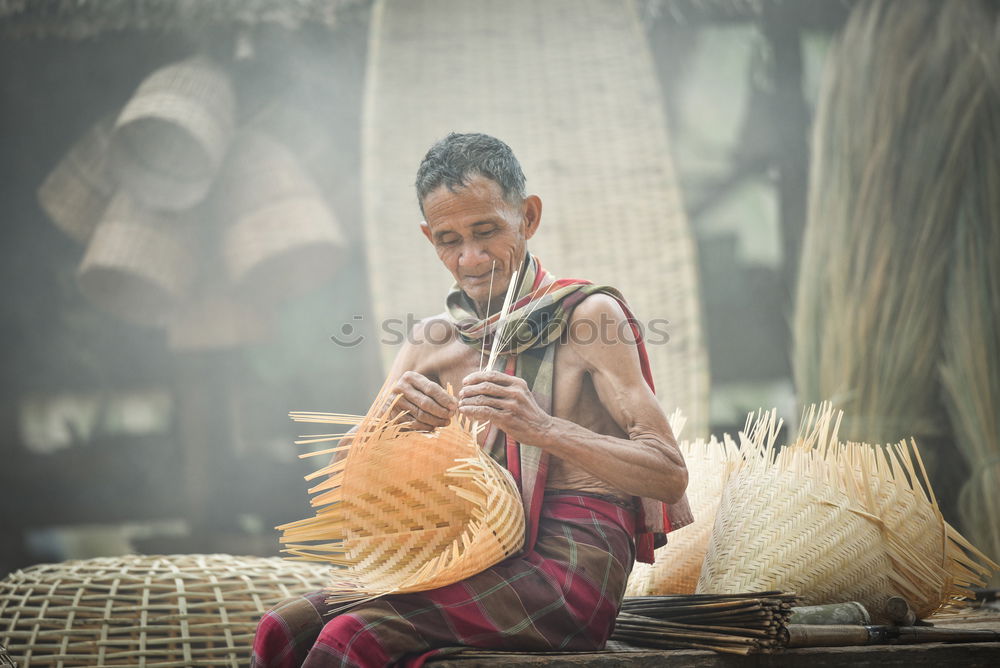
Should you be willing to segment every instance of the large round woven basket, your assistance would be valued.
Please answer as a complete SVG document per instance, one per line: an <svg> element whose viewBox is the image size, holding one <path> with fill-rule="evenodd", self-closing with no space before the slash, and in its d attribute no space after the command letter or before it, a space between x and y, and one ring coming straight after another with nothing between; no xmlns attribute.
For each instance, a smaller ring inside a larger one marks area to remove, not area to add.
<svg viewBox="0 0 1000 668"><path fill-rule="evenodd" d="M115 124L110 147L112 168L133 195L149 207L173 210L185 209L201 201L208 192L228 147L234 127L234 94L228 75L215 63L200 57L186 60L161 68L144 80L120 113Z"/></svg>
<svg viewBox="0 0 1000 668"><path fill-rule="evenodd" d="M256 624L266 610L284 598L320 589L328 578L328 568L276 559L215 554L209 555L128 556L40 565L15 572L0 582L0 641L21 668L36 666L126 666L156 668L199 666L247 666Z"/></svg>
<svg viewBox="0 0 1000 668"><path fill-rule="evenodd" d="M90 241L78 271L77 279L81 290L88 299L105 310L127 321L137 324L155 326L165 324L190 287L195 275L196 257L187 226L183 221L142 208L126 195L119 192L108 206Z"/></svg>
<svg viewBox="0 0 1000 668"><path fill-rule="evenodd" d="M326 281L335 273L340 253L345 244L343 232L317 187L292 154L277 141L260 132L243 132L236 140L219 185L217 197L221 214L226 222L222 242L223 255L229 278L240 293L261 302L273 303L305 291Z"/></svg>
<svg viewBox="0 0 1000 668"><path fill-rule="evenodd" d="M544 200L542 225L528 246L554 275L586 279L619 287L645 328L656 391L668 412L679 406L688 417L691 437L706 435L709 375L700 306L696 245L681 198L655 68L634 2L617 0L512 0L486 3L461 0L378 0L373 7L363 120L363 175L364 219L375 319L403 317L407 312L419 318L440 312L452 279L418 229L421 217L413 185L420 159L433 143L451 132L485 132L508 142L524 168L530 190ZM386 365L396 350L384 346Z"/></svg>
<svg viewBox="0 0 1000 668"><path fill-rule="evenodd" d="M456 416L449 425L429 433L406 431L383 411L390 396L384 387L368 416L362 420L351 441L346 457L312 474L308 479L325 478L311 489L316 516L281 526L286 551L301 558L325 561L342 566L328 590L331 602L347 602L381 594L423 591L454 583L477 573L516 553L523 545L525 526L522 500L511 475L480 448L469 425ZM292 416L299 421L346 424L357 423L357 418L332 414L296 413ZM323 437L306 439L309 443L321 441Z"/></svg>
<svg viewBox="0 0 1000 668"><path fill-rule="evenodd" d="M108 166L108 149L113 118L108 117L97 123L74 145L48 176L39 188L37 193L40 205L56 226L72 238L81 243L88 241L116 189L116 181Z"/></svg>

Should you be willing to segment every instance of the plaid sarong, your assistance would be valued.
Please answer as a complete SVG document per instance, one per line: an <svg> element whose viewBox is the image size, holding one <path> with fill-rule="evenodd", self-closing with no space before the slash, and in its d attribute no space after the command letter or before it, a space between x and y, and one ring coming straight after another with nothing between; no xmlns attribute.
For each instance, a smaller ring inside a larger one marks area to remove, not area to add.
<svg viewBox="0 0 1000 668"><path fill-rule="evenodd" d="M566 335L571 311L590 294L603 293L613 297L622 308L630 325L639 356L642 373L651 390L655 390L648 358L639 324L619 291L609 286L596 285L582 279L556 279L543 268L535 256L528 254L520 273L518 289L502 334L504 341L501 349L504 371L524 379L537 402L545 412L552 412L555 346ZM547 476L549 455L538 447L504 438L504 447L491 447L491 455L512 473L520 488L526 521L526 546L529 550L534 540ZM693 518L686 495L677 503L668 505L652 499L635 497L638 512L636 540L637 560L653 564L654 548L666 543L666 534L691 523ZM499 320L499 313L480 320L473 302L455 285L447 298L448 312L464 342L480 350L490 351ZM494 444L495 433L487 436L487 443Z"/></svg>
<svg viewBox="0 0 1000 668"><path fill-rule="evenodd" d="M612 631L634 559L633 513L616 504L585 494L547 495L538 523L537 538L533 549L452 585L420 593L383 596L329 619L324 591L286 601L264 615L254 640L252 667L261 668L352 666L422 665L429 656L455 646L524 651L582 651L602 649Z"/></svg>

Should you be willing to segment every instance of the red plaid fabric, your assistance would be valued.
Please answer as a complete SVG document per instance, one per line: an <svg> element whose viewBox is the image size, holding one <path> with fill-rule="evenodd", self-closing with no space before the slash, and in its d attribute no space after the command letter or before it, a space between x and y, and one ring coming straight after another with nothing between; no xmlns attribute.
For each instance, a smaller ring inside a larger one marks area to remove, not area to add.
<svg viewBox="0 0 1000 668"><path fill-rule="evenodd" d="M416 594L387 595L330 618L323 591L281 603L262 617L254 642L252 666L266 668L405 665L418 666L442 648L458 646L521 651L583 651L603 648L612 631L635 555L633 513L612 502L584 494L546 495L534 548L463 581L442 588Z"/></svg>

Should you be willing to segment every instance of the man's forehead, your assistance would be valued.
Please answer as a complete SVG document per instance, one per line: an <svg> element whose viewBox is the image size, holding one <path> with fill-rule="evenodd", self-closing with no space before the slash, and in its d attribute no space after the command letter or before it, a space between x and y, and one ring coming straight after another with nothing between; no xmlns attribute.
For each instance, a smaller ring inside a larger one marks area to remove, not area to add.
<svg viewBox="0 0 1000 668"><path fill-rule="evenodd" d="M425 204L440 198L467 197L472 197L489 201L503 198L503 190L499 183L489 177L476 173L465 175L461 184L454 184L443 183L428 193L424 199Z"/></svg>
<svg viewBox="0 0 1000 668"><path fill-rule="evenodd" d="M500 186L493 180L478 175L468 179L466 185L457 187L453 190L443 184L429 193L422 202L427 223L433 225L438 222L466 222L471 224L478 222L477 216L497 216L510 205L503 196Z"/></svg>

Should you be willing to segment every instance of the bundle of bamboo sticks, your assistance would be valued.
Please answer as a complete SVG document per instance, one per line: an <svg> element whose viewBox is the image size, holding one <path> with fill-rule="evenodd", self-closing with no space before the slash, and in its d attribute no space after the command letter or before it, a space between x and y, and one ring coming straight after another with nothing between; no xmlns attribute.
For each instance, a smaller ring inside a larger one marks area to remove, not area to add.
<svg viewBox="0 0 1000 668"><path fill-rule="evenodd" d="M767 652L786 646L788 637L787 624L797 597L792 593L770 591L766 592L726 595L701 594L666 596L647 596L626 598L611 638L631 645L663 649L705 649L719 652L744 655L760 652Z"/></svg>

